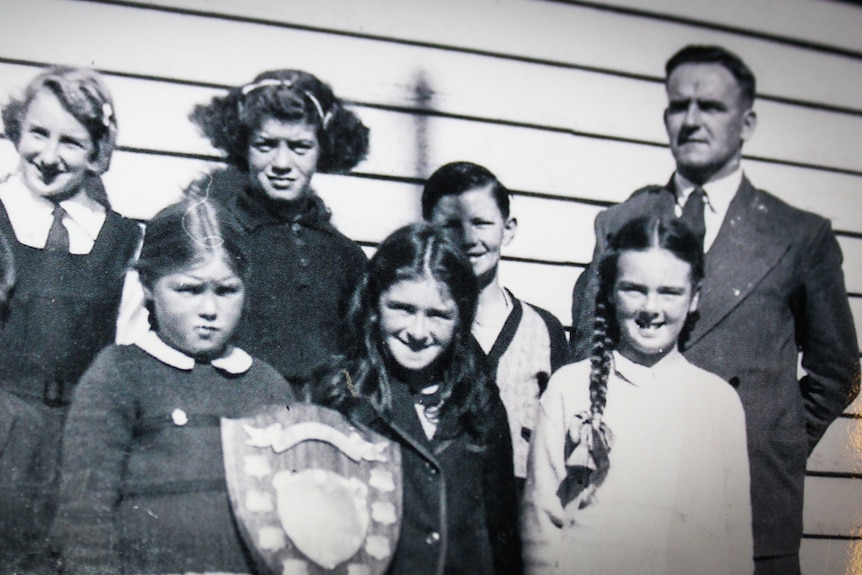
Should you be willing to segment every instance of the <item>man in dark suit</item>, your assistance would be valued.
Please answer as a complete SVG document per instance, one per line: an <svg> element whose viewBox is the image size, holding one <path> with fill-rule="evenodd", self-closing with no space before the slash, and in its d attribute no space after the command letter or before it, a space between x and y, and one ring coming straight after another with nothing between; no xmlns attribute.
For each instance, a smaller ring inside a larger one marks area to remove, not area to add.
<svg viewBox="0 0 862 575"><path fill-rule="evenodd" d="M652 213L674 214L685 219L703 239L706 252L706 278L700 294L699 317L681 347L687 360L722 377L737 389L746 411L751 480L755 564L757 575L799 573L799 549L802 531L802 506L806 459L827 428L859 392L859 350L843 279L841 251L827 219L792 207L773 196L752 186L741 170L742 145L754 134L757 119L754 111L755 77L741 59L720 47L688 46L673 56L666 64L668 104L664 118L677 170L667 185L642 188L623 203L605 210L596 219L596 247L592 263L577 281L574 292L572 345L577 359L589 356L597 285L596 266L608 246L608 238L630 217ZM797 379L797 360L800 351L805 375Z"/></svg>

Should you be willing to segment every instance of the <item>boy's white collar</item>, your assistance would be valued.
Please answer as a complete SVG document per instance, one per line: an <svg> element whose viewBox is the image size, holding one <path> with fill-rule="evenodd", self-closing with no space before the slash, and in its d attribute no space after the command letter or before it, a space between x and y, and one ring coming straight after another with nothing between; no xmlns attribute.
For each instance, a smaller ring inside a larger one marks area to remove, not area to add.
<svg viewBox="0 0 862 575"><path fill-rule="evenodd" d="M136 340L135 344L144 351L160 361L175 368L188 371L193 370L196 361L191 357L165 343L154 331L149 331ZM223 355L209 362L218 369L234 375L245 373L251 368L253 361L249 354L237 347L229 346Z"/></svg>

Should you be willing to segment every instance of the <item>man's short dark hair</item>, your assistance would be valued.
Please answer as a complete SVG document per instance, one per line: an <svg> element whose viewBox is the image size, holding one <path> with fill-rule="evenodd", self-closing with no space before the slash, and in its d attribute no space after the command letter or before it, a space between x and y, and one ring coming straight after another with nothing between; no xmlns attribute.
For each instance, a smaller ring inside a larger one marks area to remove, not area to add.
<svg viewBox="0 0 862 575"><path fill-rule="evenodd" d="M694 45L688 45L672 56L667 62L665 68L667 80L676 68L684 64L719 64L728 70L736 80L749 106L753 104L756 94L756 80L752 71L739 56L720 46Z"/></svg>

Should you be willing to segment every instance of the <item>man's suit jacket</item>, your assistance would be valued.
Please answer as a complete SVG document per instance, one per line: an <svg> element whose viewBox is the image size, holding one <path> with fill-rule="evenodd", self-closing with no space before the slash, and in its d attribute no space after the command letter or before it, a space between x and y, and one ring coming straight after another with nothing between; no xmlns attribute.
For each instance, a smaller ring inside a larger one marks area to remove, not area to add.
<svg viewBox="0 0 862 575"><path fill-rule="evenodd" d="M755 188L745 178L730 205L716 239L706 255L705 280L700 294L699 317L686 341L680 345L686 358L695 365L718 374L736 388L745 407L751 472L753 527L756 557L798 553L802 529L802 505L806 459L831 422L841 413L859 391L859 351L844 282L840 249L827 219L792 207L773 196ZM672 180L666 187L654 186L637 191L625 202L600 213L595 222L597 243L592 263L577 281L573 298L573 346L576 358L588 357L598 279L596 265L607 249L609 236L634 216L673 213L674 199ZM796 375L799 350L806 375L800 381Z"/></svg>

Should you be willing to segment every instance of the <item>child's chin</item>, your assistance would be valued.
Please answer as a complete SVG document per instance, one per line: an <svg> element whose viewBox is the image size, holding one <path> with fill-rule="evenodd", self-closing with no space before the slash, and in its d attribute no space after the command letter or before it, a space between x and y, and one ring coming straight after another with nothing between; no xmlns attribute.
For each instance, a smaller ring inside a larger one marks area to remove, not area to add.
<svg viewBox="0 0 862 575"><path fill-rule="evenodd" d="M196 346L194 353L190 354L196 357L209 360L223 356L227 346L224 344L218 344L216 345L206 345Z"/></svg>

